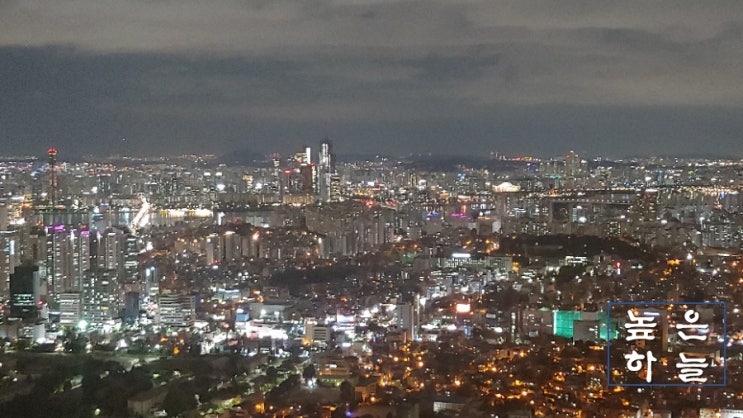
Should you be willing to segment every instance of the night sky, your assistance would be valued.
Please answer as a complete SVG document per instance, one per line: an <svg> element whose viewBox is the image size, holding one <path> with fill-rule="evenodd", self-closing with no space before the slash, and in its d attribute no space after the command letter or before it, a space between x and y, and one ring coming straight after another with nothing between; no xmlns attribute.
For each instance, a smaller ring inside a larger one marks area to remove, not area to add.
<svg viewBox="0 0 743 418"><path fill-rule="evenodd" d="M150 0L86 0L68 1L0 0L0 155L43 154L48 146L58 146L61 158L86 154L171 155L189 152L221 154L236 150L290 153L303 144L316 146L325 136L332 139L338 154L404 154L417 153L480 155L494 151L506 154L562 155L572 148L582 154L615 157L651 155L690 155L743 156L743 1L690 1L515 1L271 0L258 1Z"/></svg>

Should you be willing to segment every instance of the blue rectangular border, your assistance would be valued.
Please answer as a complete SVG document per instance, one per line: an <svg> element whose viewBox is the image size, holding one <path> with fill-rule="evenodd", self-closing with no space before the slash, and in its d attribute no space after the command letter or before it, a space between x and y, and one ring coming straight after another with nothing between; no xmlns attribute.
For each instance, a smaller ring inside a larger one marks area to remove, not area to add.
<svg viewBox="0 0 743 418"><path fill-rule="evenodd" d="M656 302L607 302L607 310L606 357L607 355L606 367L607 387L725 387L727 383L727 311L726 302L719 301L713 302ZM612 305L632 305L632 306L645 305L721 305L723 310L723 347L722 351L723 371L723 383L703 383L699 384L677 383L650 383L644 384L630 383L626 384L616 383L612 383L611 376L611 365L610 361L611 357L610 345L611 335L610 329L611 325L611 309Z"/></svg>

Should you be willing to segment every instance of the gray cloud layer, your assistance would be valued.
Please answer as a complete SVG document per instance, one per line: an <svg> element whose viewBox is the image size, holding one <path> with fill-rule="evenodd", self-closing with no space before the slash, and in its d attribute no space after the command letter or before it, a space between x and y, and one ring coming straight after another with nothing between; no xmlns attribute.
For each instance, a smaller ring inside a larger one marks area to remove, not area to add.
<svg viewBox="0 0 743 418"><path fill-rule="evenodd" d="M516 153L551 154L574 148L591 153L708 153L740 155L743 107L743 2L735 1L503 1L400 1L384 0L242 1L0 0L0 153L35 152L52 142L73 152L169 152L176 143L182 151L220 151L253 146L258 152L281 151L331 135L342 151L407 153L417 151L477 153L493 150Z"/></svg>

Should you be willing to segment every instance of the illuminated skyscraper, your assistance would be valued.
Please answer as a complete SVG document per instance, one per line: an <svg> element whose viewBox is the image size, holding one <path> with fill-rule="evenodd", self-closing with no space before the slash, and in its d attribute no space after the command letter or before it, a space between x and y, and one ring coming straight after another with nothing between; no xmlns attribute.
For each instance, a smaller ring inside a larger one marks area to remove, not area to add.
<svg viewBox="0 0 743 418"><path fill-rule="evenodd" d="M47 152L50 171L50 178L49 201L51 206L56 205L56 195L58 186L57 181L56 169L57 157L58 152L57 152L56 148L50 148Z"/></svg>
<svg viewBox="0 0 743 418"><path fill-rule="evenodd" d="M56 295L60 293L80 291L83 273L91 267L91 239L89 230L73 228L62 225L55 225L46 228L46 252L45 256L46 278L49 283L49 290L52 295Z"/></svg>
<svg viewBox="0 0 743 418"><path fill-rule="evenodd" d="M77 326L80 321L83 317L82 314L83 310L81 293L77 292L72 292L59 294L57 298L59 306L60 320L60 325L71 326Z"/></svg>
<svg viewBox="0 0 743 418"><path fill-rule="evenodd" d="M578 154L571 150L565 157L565 175L570 178L580 175L581 171L581 160Z"/></svg>
<svg viewBox="0 0 743 418"><path fill-rule="evenodd" d="M321 171L332 171L332 144L330 140L326 138L322 141L320 150L319 155L319 159L318 164Z"/></svg>
<svg viewBox="0 0 743 418"><path fill-rule="evenodd" d="M96 327L103 325L118 315L119 301L118 295L119 293L115 270L99 270L97 271L87 271L83 281L82 298L83 318L91 325Z"/></svg>
<svg viewBox="0 0 743 418"><path fill-rule="evenodd" d="M336 172L336 173L331 174L330 178L329 193L329 201L334 202L340 202L342 197L341 192L341 179L340 175Z"/></svg>
<svg viewBox="0 0 743 418"><path fill-rule="evenodd" d="M136 237L131 234L124 234L121 239L122 245L122 250L120 256L121 262L119 272L119 278L121 283L135 283L139 278L139 243Z"/></svg>
<svg viewBox="0 0 743 418"><path fill-rule="evenodd" d="M335 156L332 151L332 143L328 138L322 141L319 155L317 173L318 192L321 200L326 202L331 200L331 180L332 176L335 172Z"/></svg>
<svg viewBox="0 0 743 418"><path fill-rule="evenodd" d="M19 236L17 231L0 231L0 297L4 298L8 298L9 294L9 285L10 275L20 263L20 251Z"/></svg>
<svg viewBox="0 0 743 418"><path fill-rule="evenodd" d="M136 237L126 230L117 228L110 228L98 236L99 240L97 256L98 268L116 271L119 279L122 283L131 283L137 280L138 274L138 261L139 243Z"/></svg>

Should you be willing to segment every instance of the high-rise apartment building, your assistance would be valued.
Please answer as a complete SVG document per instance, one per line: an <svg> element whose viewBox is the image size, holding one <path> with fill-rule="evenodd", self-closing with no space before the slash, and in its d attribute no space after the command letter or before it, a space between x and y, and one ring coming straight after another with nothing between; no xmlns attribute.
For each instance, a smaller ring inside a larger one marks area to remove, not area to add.
<svg viewBox="0 0 743 418"><path fill-rule="evenodd" d="M83 282L82 297L83 318L92 326L101 326L119 315L119 287L117 281L117 272L114 270L96 270L94 271L87 271Z"/></svg>
<svg viewBox="0 0 743 418"><path fill-rule="evenodd" d="M9 286L10 276L14 269L19 265L21 260L20 253L19 234L15 231L0 231L0 298L9 298Z"/></svg>
<svg viewBox="0 0 743 418"><path fill-rule="evenodd" d="M83 317L82 294L78 292L69 292L67 293L60 293L57 298L59 309L60 325L76 327Z"/></svg>
<svg viewBox="0 0 743 418"><path fill-rule="evenodd" d="M342 198L341 179L340 175L335 171L330 178L329 201L334 202L340 202Z"/></svg>
<svg viewBox="0 0 743 418"><path fill-rule="evenodd" d="M46 270L46 278L49 285L49 292L54 295L66 292L80 291L84 271L91 269L91 234L89 230L70 227L63 225L54 225L46 228L46 242L44 259Z"/></svg>

